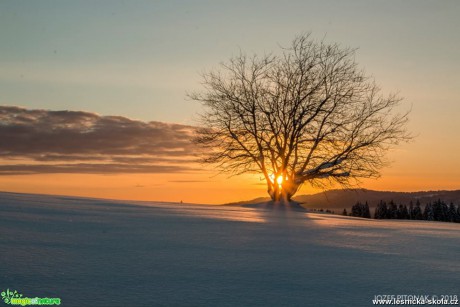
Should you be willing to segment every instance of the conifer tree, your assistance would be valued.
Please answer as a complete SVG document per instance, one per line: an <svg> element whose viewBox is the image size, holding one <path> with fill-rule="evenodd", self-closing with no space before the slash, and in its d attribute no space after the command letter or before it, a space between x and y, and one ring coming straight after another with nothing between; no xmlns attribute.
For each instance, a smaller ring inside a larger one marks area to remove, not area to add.
<svg viewBox="0 0 460 307"><path fill-rule="evenodd" d="M457 207L457 211L456 218L455 222L460 223L460 203Z"/></svg>
<svg viewBox="0 0 460 307"><path fill-rule="evenodd" d="M387 207L386 202L385 202L381 200L379 204L377 206L375 210L374 218L377 219L386 219L387 217L387 211L388 211Z"/></svg>
<svg viewBox="0 0 460 307"><path fill-rule="evenodd" d="M422 220L423 218L421 207L421 204L419 200L417 200L413 213L413 219L416 220Z"/></svg>
<svg viewBox="0 0 460 307"><path fill-rule="evenodd" d="M401 203L398 209L398 218L401 219L409 219L409 215L408 210L406 205L403 205Z"/></svg>
<svg viewBox="0 0 460 307"><path fill-rule="evenodd" d="M359 202L357 202L352 208L352 213L351 211L352 216L357 217L361 217L362 215L361 203Z"/></svg>
<svg viewBox="0 0 460 307"><path fill-rule="evenodd" d="M371 218L368 202L366 201L367 202L363 205L362 216L362 217L367 218Z"/></svg>
<svg viewBox="0 0 460 307"><path fill-rule="evenodd" d="M449 220L449 206L444 201L440 201L442 215L440 220L443 221L448 222Z"/></svg>
<svg viewBox="0 0 460 307"><path fill-rule="evenodd" d="M430 221L434 221L434 213L433 206L430 201L425 207L423 215L424 219Z"/></svg>
<svg viewBox="0 0 460 307"><path fill-rule="evenodd" d="M448 213L447 212L448 217L448 221L451 222L455 222L456 220L456 213L457 215L456 209L453 203L451 202L449 206Z"/></svg>
<svg viewBox="0 0 460 307"><path fill-rule="evenodd" d="M395 204L392 199L389 204L389 207L387 213L387 218L392 219L397 219L398 217L398 208L396 204Z"/></svg>

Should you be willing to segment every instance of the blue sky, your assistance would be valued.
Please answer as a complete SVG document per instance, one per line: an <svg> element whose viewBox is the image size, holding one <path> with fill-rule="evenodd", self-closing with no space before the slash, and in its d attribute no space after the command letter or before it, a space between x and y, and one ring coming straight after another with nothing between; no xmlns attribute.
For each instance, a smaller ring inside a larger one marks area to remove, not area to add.
<svg viewBox="0 0 460 307"><path fill-rule="evenodd" d="M417 88L431 88L430 92L455 90L458 80L459 66L457 58L460 47L459 21L460 5L457 1L203 1L4 1L0 5L1 68L0 79L0 103L36 108L81 110L126 116L139 119L189 123L200 106L186 100L186 92L199 89L200 83L199 73L216 65L241 49L248 52L264 53L278 50L278 44L287 45L294 35L311 30L314 37L335 41L347 46L359 47L358 62L373 75L386 91L400 90L403 96L413 98L407 103L418 104Z"/></svg>

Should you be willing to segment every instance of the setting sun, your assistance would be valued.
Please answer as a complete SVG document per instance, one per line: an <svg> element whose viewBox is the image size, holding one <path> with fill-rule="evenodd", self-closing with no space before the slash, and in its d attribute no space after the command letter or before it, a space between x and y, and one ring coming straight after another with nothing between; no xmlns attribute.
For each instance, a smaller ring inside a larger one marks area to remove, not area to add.
<svg viewBox="0 0 460 307"><path fill-rule="evenodd" d="M284 179L282 175L280 175L276 177L275 174L271 174L269 177L271 182L273 183L277 182L276 183L281 186L283 183ZM287 181L287 178L286 179Z"/></svg>
<svg viewBox="0 0 460 307"><path fill-rule="evenodd" d="M278 176L276 180L276 182L280 185L282 185L283 181L283 177L282 176Z"/></svg>

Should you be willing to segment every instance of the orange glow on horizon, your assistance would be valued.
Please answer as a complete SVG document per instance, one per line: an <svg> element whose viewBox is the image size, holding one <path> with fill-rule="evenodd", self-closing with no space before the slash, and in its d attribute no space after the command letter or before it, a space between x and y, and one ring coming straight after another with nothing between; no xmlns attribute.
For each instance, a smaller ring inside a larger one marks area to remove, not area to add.
<svg viewBox="0 0 460 307"><path fill-rule="evenodd" d="M260 180L260 176L246 175L228 178L222 175L214 176L207 174L134 174L106 175L84 174L44 174L42 175L0 176L0 191L24 193L51 194L129 200L177 202L211 204L221 204L254 199L260 197L268 197L266 183ZM361 187L366 189L390 191L404 191L409 192L427 190L454 190L460 188L460 178L456 176L435 176L419 177L409 174L405 176L386 171L379 180L363 180ZM319 193L323 190L311 188L306 183L296 195ZM330 188L342 188L339 186L334 186Z"/></svg>
<svg viewBox="0 0 460 307"><path fill-rule="evenodd" d="M218 175L210 168L197 173L135 174L48 174L26 175L0 175L0 191L11 192L80 196L114 199L175 202L213 204L221 204L254 199L260 197L268 197L266 181L259 175L242 175L229 178L225 175ZM389 167L383 169L379 179L367 179L362 181L360 187L374 190L408 192L432 190L455 190L460 189L460 165L449 163L456 157L454 152L442 152L444 157L437 157L441 153L434 151L426 151L422 145L407 145L389 153L389 159L395 162ZM319 193L323 190L313 188L306 183L296 195ZM277 177L275 181L279 184L287 178ZM272 175L270 179L273 183L276 177ZM332 186L331 188L339 189L341 186Z"/></svg>

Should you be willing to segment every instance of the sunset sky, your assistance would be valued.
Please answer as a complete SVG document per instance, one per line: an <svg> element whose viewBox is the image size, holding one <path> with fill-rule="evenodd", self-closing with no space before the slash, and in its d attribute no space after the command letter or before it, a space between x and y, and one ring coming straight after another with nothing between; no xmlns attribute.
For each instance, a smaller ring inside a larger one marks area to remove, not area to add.
<svg viewBox="0 0 460 307"><path fill-rule="evenodd" d="M460 189L460 30L460 1L426 1L420 0L388 1L51 1L0 1L0 191L44 193L141 200L178 201L215 204L267 196L264 182L252 175L228 178L193 162L195 149L188 141L190 129L203 106L186 98L186 94L201 89L200 72L213 68L241 50L261 54L279 50L299 34L311 31L314 38L358 48L356 61L375 79L385 93L398 92L404 99L402 109L412 109L408 129L416 136L413 141L389 152L391 166L382 170L381 179L363 181L362 188L402 191ZM317 192L306 186L298 194Z"/></svg>

